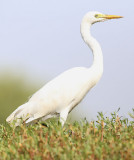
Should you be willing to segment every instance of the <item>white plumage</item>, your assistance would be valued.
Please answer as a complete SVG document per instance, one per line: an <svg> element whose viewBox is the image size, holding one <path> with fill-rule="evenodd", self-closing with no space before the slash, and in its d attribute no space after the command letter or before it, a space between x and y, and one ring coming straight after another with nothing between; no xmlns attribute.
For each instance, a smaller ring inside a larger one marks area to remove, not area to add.
<svg viewBox="0 0 134 160"><path fill-rule="evenodd" d="M66 121L68 114L84 97L87 93L100 79L102 75L103 71L103 58L101 48L98 42L92 37L90 33L90 26L96 22L107 20L105 19L122 18L119 16L113 16L107 15L97 12L88 12L84 17L81 24L81 33L84 40L91 49L93 53L94 59L92 66L90 68L78 67L68 70L58 76L49 82L42 88L38 91L30 98L28 102L22 105L15 110L6 120L7 122L12 123L14 119L15 121L16 119L15 125L18 126L22 122L21 118L26 124L30 124L35 122L35 120L42 120L44 121L49 118L54 117L60 116L60 121L63 127L65 121Z"/></svg>

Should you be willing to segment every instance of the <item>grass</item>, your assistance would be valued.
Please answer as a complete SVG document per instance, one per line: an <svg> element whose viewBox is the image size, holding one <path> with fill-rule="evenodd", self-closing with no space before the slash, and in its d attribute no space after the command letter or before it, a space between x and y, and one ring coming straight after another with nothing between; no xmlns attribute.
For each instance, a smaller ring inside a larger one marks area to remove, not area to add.
<svg viewBox="0 0 134 160"><path fill-rule="evenodd" d="M89 123L85 120L80 123L76 122L73 124L66 123L66 124L62 129L61 125L54 121L47 121L45 126L40 123L35 125L26 127L25 125L16 128L12 128L6 124L5 126L3 125L0 126L0 160L23 160L21 159L30 160L28 159L35 160L33 159L42 160L73 160L71 159L80 160L125 160L130 160L134 159L134 121L128 121L128 119L122 118L117 115L117 111L111 114L111 118L105 117L102 113L98 113L97 122L93 121Z"/></svg>

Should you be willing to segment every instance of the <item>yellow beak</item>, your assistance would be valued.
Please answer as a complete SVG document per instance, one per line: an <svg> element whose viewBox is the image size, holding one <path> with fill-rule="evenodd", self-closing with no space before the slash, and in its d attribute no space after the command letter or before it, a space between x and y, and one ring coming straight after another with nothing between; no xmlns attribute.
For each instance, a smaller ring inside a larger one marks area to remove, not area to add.
<svg viewBox="0 0 134 160"><path fill-rule="evenodd" d="M101 15L98 17L108 19L113 19L124 18L122 16L112 15Z"/></svg>

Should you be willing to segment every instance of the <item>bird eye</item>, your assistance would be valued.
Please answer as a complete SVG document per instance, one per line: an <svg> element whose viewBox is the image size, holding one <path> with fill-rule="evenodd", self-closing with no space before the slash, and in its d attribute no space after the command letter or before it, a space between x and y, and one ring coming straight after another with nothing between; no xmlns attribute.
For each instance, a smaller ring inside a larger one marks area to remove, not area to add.
<svg viewBox="0 0 134 160"><path fill-rule="evenodd" d="M99 18L99 15L97 14L96 13L95 18Z"/></svg>

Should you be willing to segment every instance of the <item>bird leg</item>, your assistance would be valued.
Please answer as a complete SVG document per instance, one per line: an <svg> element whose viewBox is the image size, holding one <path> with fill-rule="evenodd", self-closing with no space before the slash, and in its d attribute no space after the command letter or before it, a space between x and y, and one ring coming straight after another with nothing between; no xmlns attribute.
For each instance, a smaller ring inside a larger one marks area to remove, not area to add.
<svg viewBox="0 0 134 160"><path fill-rule="evenodd" d="M68 107L66 108L60 112L60 122L62 126L63 127L68 115L69 110Z"/></svg>

